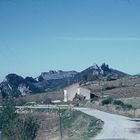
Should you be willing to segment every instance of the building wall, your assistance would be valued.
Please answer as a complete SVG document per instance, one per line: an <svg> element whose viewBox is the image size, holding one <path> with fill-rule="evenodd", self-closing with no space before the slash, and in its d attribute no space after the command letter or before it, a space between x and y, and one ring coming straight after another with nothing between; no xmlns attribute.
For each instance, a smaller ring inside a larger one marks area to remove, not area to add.
<svg viewBox="0 0 140 140"><path fill-rule="evenodd" d="M75 96L76 93L78 93L78 88L79 87L76 86L72 87L68 89L67 88L67 93L68 101L72 101Z"/></svg>
<svg viewBox="0 0 140 140"><path fill-rule="evenodd" d="M90 90L80 87L80 95L82 95L86 97L86 100L90 100Z"/></svg>
<svg viewBox="0 0 140 140"><path fill-rule="evenodd" d="M66 96L68 96L67 91L68 90L64 90L64 102L67 102L68 101L68 97Z"/></svg>
<svg viewBox="0 0 140 140"><path fill-rule="evenodd" d="M74 85L70 87L64 89L64 102L71 101L73 101L73 97L74 98L76 93L80 95L82 95L86 97L86 100L90 100L90 90L80 87L78 86L80 85Z"/></svg>

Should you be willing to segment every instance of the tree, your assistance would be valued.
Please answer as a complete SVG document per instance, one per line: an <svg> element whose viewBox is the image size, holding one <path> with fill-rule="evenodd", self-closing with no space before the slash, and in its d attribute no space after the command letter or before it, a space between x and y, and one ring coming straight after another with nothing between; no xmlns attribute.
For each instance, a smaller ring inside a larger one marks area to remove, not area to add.
<svg viewBox="0 0 140 140"><path fill-rule="evenodd" d="M13 100L14 99L8 98L3 100L1 109L0 110L0 129L2 133L2 134L6 140L34 140L36 137L39 127L38 121L34 118L29 116L27 116L24 118L20 118L18 114L16 113L16 109L15 104Z"/></svg>
<svg viewBox="0 0 140 140"><path fill-rule="evenodd" d="M2 107L0 111L0 128L2 132L3 135L9 140L15 140L16 135L15 132L15 124L17 116L15 105L14 101L10 98L5 98L7 99L4 99L2 103Z"/></svg>

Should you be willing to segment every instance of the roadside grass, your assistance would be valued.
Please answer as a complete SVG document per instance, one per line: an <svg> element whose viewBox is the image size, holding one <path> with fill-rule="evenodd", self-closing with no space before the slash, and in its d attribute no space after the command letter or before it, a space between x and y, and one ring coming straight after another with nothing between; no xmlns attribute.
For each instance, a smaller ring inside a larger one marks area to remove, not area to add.
<svg viewBox="0 0 140 140"><path fill-rule="evenodd" d="M130 98L125 98L120 100L124 102L124 103L132 105L134 108L139 109L140 109L140 97L134 97Z"/></svg>
<svg viewBox="0 0 140 140"><path fill-rule="evenodd" d="M103 122L95 118L85 114L79 111L72 110L74 111L70 112L67 110L66 112L65 110L65 115L63 116L62 114L62 124L64 136L65 138L63 139L68 140L87 140L92 137L93 137L98 133L100 132L102 128Z"/></svg>
<svg viewBox="0 0 140 140"><path fill-rule="evenodd" d="M89 140L89 139L94 137L101 131L103 124L104 123L100 120L81 112L81 111L74 110L70 109L27 109L28 111L39 115L39 114L43 113L47 113L48 115L53 113L54 114L55 112L56 116L55 118L57 121L56 125L58 137L60 137L60 132L63 132L62 133L62 138L65 140ZM51 117L49 121L50 123L51 121ZM61 126L60 128L60 124L61 122ZM54 115L53 118L54 120ZM48 127L49 129L49 124ZM51 133L50 131L49 133ZM61 131L60 130L61 128Z"/></svg>
<svg viewBox="0 0 140 140"><path fill-rule="evenodd" d="M107 104L102 105L102 100L106 99L105 100L108 98L104 98L104 99L97 101L92 102L88 102L83 106L82 104L82 107L93 108L93 109L97 109L101 111L107 112L112 114L116 114L126 116L132 118L140 118L140 109L135 109L132 105L127 103L123 103L123 102L120 98L118 99L115 98L111 103L111 104L107 102Z"/></svg>
<svg viewBox="0 0 140 140"><path fill-rule="evenodd" d="M125 112L125 110L129 110L134 109L132 105L127 103L125 103L122 101L118 99L115 99L110 96L108 96L108 97L102 100L101 103L104 107L104 105L109 105L110 104L115 106L117 110L118 109L123 109Z"/></svg>

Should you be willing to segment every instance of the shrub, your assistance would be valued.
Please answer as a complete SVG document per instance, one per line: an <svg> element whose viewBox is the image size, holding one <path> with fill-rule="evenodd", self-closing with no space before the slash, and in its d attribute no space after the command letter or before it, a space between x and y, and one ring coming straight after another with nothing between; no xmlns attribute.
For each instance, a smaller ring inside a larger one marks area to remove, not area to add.
<svg viewBox="0 0 140 140"><path fill-rule="evenodd" d="M43 103L46 104L51 104L52 102L53 101L49 98L45 99Z"/></svg>
<svg viewBox="0 0 140 140"><path fill-rule="evenodd" d="M128 104L124 104L124 106L121 106L125 109L132 109L132 105Z"/></svg>
<svg viewBox="0 0 140 140"><path fill-rule="evenodd" d="M132 105L128 104L124 104L123 102L119 100L116 100L112 103L115 105L121 106L123 109L132 109Z"/></svg>
<svg viewBox="0 0 140 140"><path fill-rule="evenodd" d="M107 97L106 99L102 100L101 104L102 102L102 106L103 105L111 104L113 102L113 98L111 97Z"/></svg>
<svg viewBox="0 0 140 140"><path fill-rule="evenodd" d="M114 100L113 104L116 105L124 106L124 103L122 101L118 100Z"/></svg>
<svg viewBox="0 0 140 140"><path fill-rule="evenodd" d="M23 119L18 119L16 123L17 133L18 139L25 140L34 140L36 138L39 127L39 124L37 120L32 117L28 116L30 117L27 117Z"/></svg>

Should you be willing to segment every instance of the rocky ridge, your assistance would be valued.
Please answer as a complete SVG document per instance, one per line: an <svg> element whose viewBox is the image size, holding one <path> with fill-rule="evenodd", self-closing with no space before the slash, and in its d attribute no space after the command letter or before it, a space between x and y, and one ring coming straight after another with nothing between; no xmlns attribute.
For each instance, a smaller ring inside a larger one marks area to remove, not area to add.
<svg viewBox="0 0 140 140"><path fill-rule="evenodd" d="M130 75L124 73L120 71L109 68L109 65L108 65L104 63L100 66L99 66L96 64L86 69L81 72L71 71L52 71L40 73L42 74L36 78L29 77L23 78L23 77L16 74L8 74L3 81L3 82L0 83L0 95L3 97L10 96L17 97L22 96L26 96L32 94L44 92L61 89L68 85L79 82L80 83L89 82L87 81L106 80L116 80L116 79L128 76Z"/></svg>

